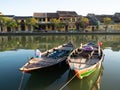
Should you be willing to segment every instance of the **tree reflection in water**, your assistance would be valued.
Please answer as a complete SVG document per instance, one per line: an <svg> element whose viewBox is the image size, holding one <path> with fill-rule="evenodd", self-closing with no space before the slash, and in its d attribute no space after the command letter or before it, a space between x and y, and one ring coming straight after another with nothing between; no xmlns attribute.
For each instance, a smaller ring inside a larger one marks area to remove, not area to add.
<svg viewBox="0 0 120 90"><path fill-rule="evenodd" d="M32 49L41 48L42 50L46 50L54 47L67 42L69 41L73 42L75 47L78 47L81 42L84 43L88 42L89 41L94 41L96 44L98 40L102 42L103 42L103 48L106 47L108 47L109 44L110 48L111 46L113 50L118 50L120 47L119 42L120 44L120 39L119 35L44 35L38 36L32 35L34 36L0 36L0 49L1 51L10 50L14 50L23 48L24 49Z"/></svg>

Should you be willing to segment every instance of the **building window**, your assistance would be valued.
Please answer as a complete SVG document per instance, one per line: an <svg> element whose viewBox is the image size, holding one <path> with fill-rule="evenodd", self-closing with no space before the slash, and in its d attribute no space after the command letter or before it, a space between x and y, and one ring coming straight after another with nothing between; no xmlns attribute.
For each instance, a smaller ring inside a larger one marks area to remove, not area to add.
<svg viewBox="0 0 120 90"><path fill-rule="evenodd" d="M50 21L50 18L48 18L48 21Z"/></svg>
<svg viewBox="0 0 120 90"><path fill-rule="evenodd" d="M68 27L71 28L71 26Z"/></svg>
<svg viewBox="0 0 120 90"><path fill-rule="evenodd" d="M75 18L72 18L72 22L75 22Z"/></svg>

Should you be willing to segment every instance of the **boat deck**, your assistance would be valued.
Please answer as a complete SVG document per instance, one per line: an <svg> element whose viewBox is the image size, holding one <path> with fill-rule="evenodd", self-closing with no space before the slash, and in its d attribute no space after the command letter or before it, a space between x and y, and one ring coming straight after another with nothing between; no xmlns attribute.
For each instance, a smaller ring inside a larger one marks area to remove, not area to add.
<svg viewBox="0 0 120 90"><path fill-rule="evenodd" d="M55 64L58 62L59 62L59 60L45 57L39 59L35 59L35 58L30 60L26 66L23 68L29 68L40 67L44 67Z"/></svg>
<svg viewBox="0 0 120 90"><path fill-rule="evenodd" d="M38 69L47 67L56 65L56 64L60 63L66 59L69 54L73 49L73 47L72 43L67 43L69 44L64 44L59 46L46 51L41 54L41 58L34 58L34 57L30 59L29 60L26 64L21 67L23 68L20 68L20 70L25 71L29 71Z"/></svg>
<svg viewBox="0 0 120 90"><path fill-rule="evenodd" d="M74 65L75 68L86 68L91 66L95 64L100 60L95 56L96 57L93 57L89 59L81 57L72 58L70 59L70 63Z"/></svg>

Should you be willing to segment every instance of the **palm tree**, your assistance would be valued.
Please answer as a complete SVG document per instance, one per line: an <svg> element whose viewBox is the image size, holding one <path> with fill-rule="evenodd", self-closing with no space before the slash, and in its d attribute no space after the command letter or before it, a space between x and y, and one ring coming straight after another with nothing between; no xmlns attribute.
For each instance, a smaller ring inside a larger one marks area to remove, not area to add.
<svg viewBox="0 0 120 90"><path fill-rule="evenodd" d="M16 28L18 25L16 21L17 20L15 20L11 18L6 17L5 19L4 17L5 26L7 27L7 31L13 31L11 32L16 31Z"/></svg>
<svg viewBox="0 0 120 90"><path fill-rule="evenodd" d="M3 32L10 31L14 31L18 25L16 21L14 19L7 17L0 17L0 31L5 31Z"/></svg>
<svg viewBox="0 0 120 90"><path fill-rule="evenodd" d="M33 30L34 27L38 27L38 20L37 20L34 18L27 18L26 21L27 26L28 24L28 28L30 31L34 31Z"/></svg>
<svg viewBox="0 0 120 90"><path fill-rule="evenodd" d="M13 20L12 18L10 25L11 31L14 31L12 32L16 31L16 29L18 25L16 21L17 20Z"/></svg>
<svg viewBox="0 0 120 90"><path fill-rule="evenodd" d="M12 21L10 18L6 18L5 21L6 19L5 25L7 29L7 33L8 31L12 31L12 27L11 29L12 25L11 27L12 23L11 25Z"/></svg>

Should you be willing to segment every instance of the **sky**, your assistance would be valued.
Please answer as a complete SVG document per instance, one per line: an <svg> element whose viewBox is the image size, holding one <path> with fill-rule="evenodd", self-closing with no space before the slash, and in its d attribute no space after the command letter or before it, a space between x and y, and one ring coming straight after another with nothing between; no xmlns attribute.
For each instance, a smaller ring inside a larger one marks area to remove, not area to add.
<svg viewBox="0 0 120 90"><path fill-rule="evenodd" d="M108 14L112 15L117 12L119 13L120 11L120 4L119 6L120 0L0 0L0 13L1 11L4 15L8 15L23 16L33 16L33 13L36 12L44 13L47 12L53 13L57 11L77 11L75 12L79 15L83 15L84 16L88 14L89 13L93 13L99 15L105 14L108 15Z"/></svg>

